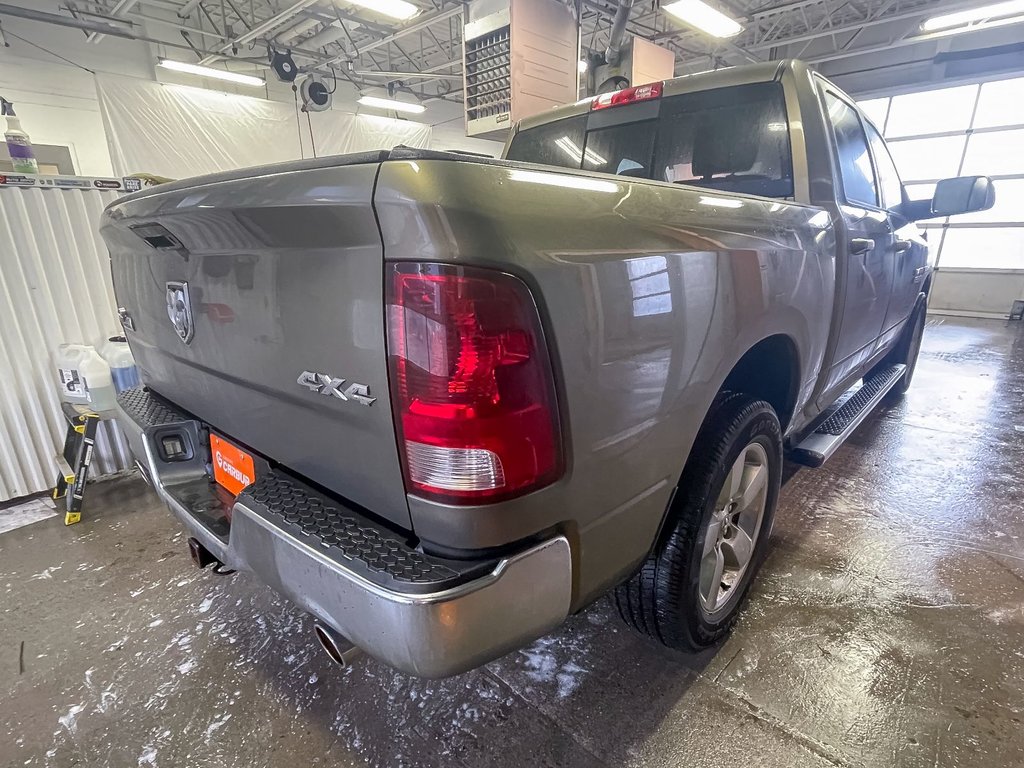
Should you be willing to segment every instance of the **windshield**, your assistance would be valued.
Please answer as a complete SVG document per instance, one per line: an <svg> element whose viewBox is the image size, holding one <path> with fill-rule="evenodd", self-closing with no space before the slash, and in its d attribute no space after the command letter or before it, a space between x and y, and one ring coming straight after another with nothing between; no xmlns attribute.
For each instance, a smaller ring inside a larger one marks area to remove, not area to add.
<svg viewBox="0 0 1024 768"><path fill-rule="evenodd" d="M759 83L678 95L651 102L611 108L549 123L518 132L510 144L506 159L681 183L719 190L775 197L790 197L793 193L791 151L782 86L777 83Z"/></svg>

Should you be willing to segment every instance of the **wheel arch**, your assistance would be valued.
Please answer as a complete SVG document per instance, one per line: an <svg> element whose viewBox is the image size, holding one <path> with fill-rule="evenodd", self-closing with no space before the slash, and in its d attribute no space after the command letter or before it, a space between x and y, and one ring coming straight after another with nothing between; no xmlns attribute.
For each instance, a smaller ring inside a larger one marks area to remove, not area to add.
<svg viewBox="0 0 1024 768"><path fill-rule="evenodd" d="M921 289L921 293L924 294L926 303L930 297L930 291L931 291L935 274L934 270L930 271L923 284Z"/></svg>
<svg viewBox="0 0 1024 768"><path fill-rule="evenodd" d="M763 338L747 350L734 365L718 391L741 392L755 398L765 400L776 410L784 435L793 416L800 387L800 358L796 343L789 335L779 333Z"/></svg>
<svg viewBox="0 0 1024 768"><path fill-rule="evenodd" d="M796 343L790 335L778 333L760 339L739 358L722 381L707 405L688 455L680 469L676 485L681 481L701 434L705 430L714 414L716 404L724 393L741 394L768 402L778 415L783 436L794 414L800 386L800 358ZM666 527L677 501L674 491L665 511L652 547L657 547L666 533Z"/></svg>

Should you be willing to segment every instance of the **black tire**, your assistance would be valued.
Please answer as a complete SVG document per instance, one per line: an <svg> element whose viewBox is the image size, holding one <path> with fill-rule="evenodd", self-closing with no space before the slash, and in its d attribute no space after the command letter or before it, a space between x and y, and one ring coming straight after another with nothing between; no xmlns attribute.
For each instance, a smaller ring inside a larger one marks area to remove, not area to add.
<svg viewBox="0 0 1024 768"><path fill-rule="evenodd" d="M926 320L926 308L923 300L920 299L897 344L881 363L879 367L884 367L897 364L906 364L906 369L900 379L887 394L887 399L892 401L897 400L907 393L912 382L920 352L921 343Z"/></svg>
<svg viewBox="0 0 1024 768"><path fill-rule="evenodd" d="M626 623L670 648L697 650L713 645L729 632L738 615L750 585L766 553L781 482L782 468L782 447L781 428L775 411L768 403L739 393L723 393L717 398L699 434L683 473L661 538L640 569L629 581L616 588L613 599ZM700 597L700 567L704 542L716 510L719 494L735 462L755 442L763 448L768 472L764 510L748 565L733 586L729 601L709 614Z"/></svg>

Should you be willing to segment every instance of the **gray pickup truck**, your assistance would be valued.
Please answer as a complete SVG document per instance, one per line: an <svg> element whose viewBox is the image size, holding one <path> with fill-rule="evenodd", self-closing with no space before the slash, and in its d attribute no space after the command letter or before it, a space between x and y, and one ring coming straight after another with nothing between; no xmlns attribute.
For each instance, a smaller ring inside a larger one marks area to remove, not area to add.
<svg viewBox="0 0 1024 768"><path fill-rule="evenodd" d="M358 648L404 671L432 678L462 672L530 642L610 591L625 621L670 648L713 645L730 629L765 552L779 493L784 455L814 466L826 460L882 397L907 390L918 354L931 278L926 243L916 220L982 209L993 204L992 183L984 176L941 181L929 201L909 201L880 134L849 97L797 61L742 67L622 90L551 111L516 125L501 160L405 149L288 163L185 180L127 196L109 206L102 219L121 319L146 386L120 395L120 415L140 470L187 529L197 564L249 571L313 615L317 637L336 661L344 664Z"/></svg>

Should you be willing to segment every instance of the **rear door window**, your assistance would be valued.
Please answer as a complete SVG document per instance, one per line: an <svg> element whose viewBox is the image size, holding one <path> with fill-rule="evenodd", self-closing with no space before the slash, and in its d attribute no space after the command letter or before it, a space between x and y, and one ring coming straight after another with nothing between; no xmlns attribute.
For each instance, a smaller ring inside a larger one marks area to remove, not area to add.
<svg viewBox="0 0 1024 768"><path fill-rule="evenodd" d="M895 165L884 141L875 128L867 123L868 137L877 170L883 207L889 210L895 209L903 203L903 187Z"/></svg>

